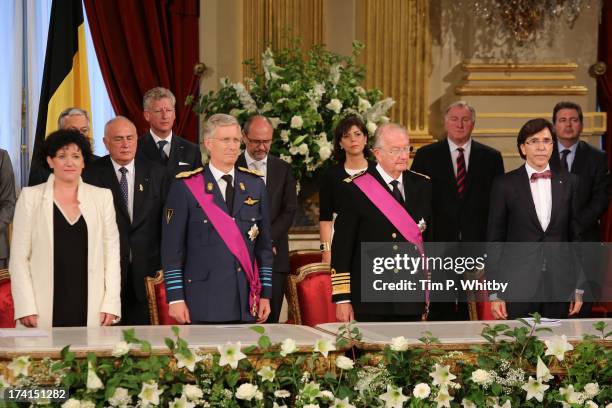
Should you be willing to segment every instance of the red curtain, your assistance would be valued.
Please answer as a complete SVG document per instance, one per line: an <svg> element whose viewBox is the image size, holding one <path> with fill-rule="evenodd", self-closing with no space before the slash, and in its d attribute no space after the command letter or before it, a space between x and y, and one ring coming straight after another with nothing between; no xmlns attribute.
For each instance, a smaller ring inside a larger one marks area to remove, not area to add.
<svg viewBox="0 0 612 408"><path fill-rule="evenodd" d="M84 0L85 6L93 40L104 80L113 106L116 112L131 119L136 125L140 135L149 129L142 113L142 97L148 89L158 86L166 87L174 93L177 99L175 131L186 139L197 141L197 118L184 103L191 90L194 73L194 65L198 62L199 44L198 37L199 0ZM179 123L183 124L184 128L178 129Z"/></svg>
<svg viewBox="0 0 612 408"><path fill-rule="evenodd" d="M599 32L598 53L599 55L598 60L607 64L607 70L601 75L597 75L597 81L598 99L601 110L607 112L607 130L604 136L604 147L608 155L608 163L610 168L612 168L612 71L612 2L604 1ZM612 242L612 205L602 219L602 224L603 241Z"/></svg>

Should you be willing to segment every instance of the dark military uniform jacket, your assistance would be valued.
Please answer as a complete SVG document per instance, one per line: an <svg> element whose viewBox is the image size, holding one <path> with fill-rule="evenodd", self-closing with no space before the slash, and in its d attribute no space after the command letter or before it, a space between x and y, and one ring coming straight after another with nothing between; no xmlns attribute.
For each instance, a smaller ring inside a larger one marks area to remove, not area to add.
<svg viewBox="0 0 612 408"><path fill-rule="evenodd" d="M344 194L348 195L346 210L341 213L335 221L332 248L332 299L335 303L350 300L357 320L368 315L405 316L416 316L424 313L424 303L392 303L362 302L360 294L361 269L361 244L367 242L406 242L405 238L357 186L352 181L347 184ZM404 187L405 208L416 223L423 219L428 227L423 232L424 241L430 241L432 228L432 188L429 177L408 170L402 174L402 183ZM375 167L371 166L367 171L391 194L390 190Z"/></svg>
<svg viewBox="0 0 612 408"><path fill-rule="evenodd" d="M216 205L228 213L225 201L208 165L203 169L179 174L171 186L164 211L162 234L162 264L164 269L168 303L184 299L189 309L192 322L255 321L249 310L250 289L247 278L238 260L230 251L193 195L182 179L186 177L205 177L205 194L212 194ZM234 194L233 217L246 243L252 262L257 262L262 287L261 298L270 298L272 290L271 278L273 259L270 234L270 226L265 184L261 178L248 169L235 169L234 174ZM257 230L257 236L253 237L253 230Z"/></svg>

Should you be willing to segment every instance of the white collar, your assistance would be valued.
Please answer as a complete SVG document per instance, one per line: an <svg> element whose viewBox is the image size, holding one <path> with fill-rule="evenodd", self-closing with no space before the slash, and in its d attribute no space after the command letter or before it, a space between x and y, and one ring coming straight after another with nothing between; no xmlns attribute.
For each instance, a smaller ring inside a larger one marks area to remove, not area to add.
<svg viewBox="0 0 612 408"><path fill-rule="evenodd" d="M469 152L471 148L471 145L472 141L471 136L468 140L463 146L460 146L451 141L451 140L447 135L447 139L451 152L457 151L456 150L460 147L464 148L464 153Z"/></svg>
<svg viewBox="0 0 612 408"><path fill-rule="evenodd" d="M135 161L134 159L129 163L125 165L121 165L114 161L111 156L111 161L116 172L120 171L118 170L123 167L127 169L129 174L134 174L135 165Z"/></svg>
<svg viewBox="0 0 612 408"><path fill-rule="evenodd" d="M257 160L251 157L247 150L244 151L244 152L247 165L248 168L252 163L256 162L260 162L261 163L265 166L267 163L267 155L261 160Z"/></svg>
<svg viewBox="0 0 612 408"><path fill-rule="evenodd" d="M223 175L228 174L232 176L232 180L234 180L235 179L234 168L233 166L230 171L227 173L225 173L215 167L209 161L209 168L214 178L217 182L220 180Z"/></svg>
<svg viewBox="0 0 612 408"><path fill-rule="evenodd" d="M525 163L525 167L529 178L531 178L531 175L535 173L540 173L547 170L550 170L550 166L548 163L546 166L542 171L539 171L530 166L526 161Z"/></svg>
<svg viewBox="0 0 612 408"><path fill-rule="evenodd" d="M382 177L386 184L390 184L392 181L396 180L398 181L401 186L402 183L402 177L401 173L397 180L396 179L391 176L384 170L380 164L377 164L376 169Z"/></svg>
<svg viewBox="0 0 612 408"><path fill-rule="evenodd" d="M152 136L156 145L160 141L167 141L169 145L170 143L171 145L173 134L173 132L171 132L166 138L162 138L157 135L157 133L156 135L152 129L150 129L150 133Z"/></svg>
<svg viewBox="0 0 612 408"><path fill-rule="evenodd" d="M571 154L575 153L577 148L578 142L578 141L571 146L569 147L565 147L564 144L563 146L559 140L557 141L558 151L561 152L566 149L569 149Z"/></svg>

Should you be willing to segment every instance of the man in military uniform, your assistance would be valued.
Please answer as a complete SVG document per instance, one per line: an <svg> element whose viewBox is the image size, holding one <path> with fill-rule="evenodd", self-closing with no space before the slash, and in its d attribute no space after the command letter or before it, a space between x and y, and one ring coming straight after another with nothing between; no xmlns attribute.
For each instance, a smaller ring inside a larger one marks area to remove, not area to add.
<svg viewBox="0 0 612 408"><path fill-rule="evenodd" d="M423 239L430 240L428 227L431 223L432 205L432 188L429 177L407 170L410 148L408 135L405 129L398 124L389 123L379 127L375 133L373 150L377 161L377 165L347 180L347 192L351 206L336 219L332 248L332 299L336 304L336 316L338 320L346 322L355 319L359 321L393 321L420 320L425 310L425 294L417 301L408 303L378 302L363 302L361 298L361 243L409 242L422 247Z"/></svg>
<svg viewBox="0 0 612 408"><path fill-rule="evenodd" d="M215 114L208 119L203 128L203 143L209 154L210 162L203 168L178 174L170 189L164 212L162 236L162 262L165 273L165 282L170 315L180 323L204 324L215 323L265 322L270 312L270 298L272 294L272 270L273 258L265 183L257 173L245 168L234 168L239 152L241 137L240 126L234 117L223 114Z"/></svg>

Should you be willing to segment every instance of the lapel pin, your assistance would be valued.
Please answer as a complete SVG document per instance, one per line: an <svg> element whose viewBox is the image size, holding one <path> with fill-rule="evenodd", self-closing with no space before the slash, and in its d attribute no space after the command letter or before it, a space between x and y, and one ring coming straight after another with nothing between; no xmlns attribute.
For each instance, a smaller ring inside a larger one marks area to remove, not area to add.
<svg viewBox="0 0 612 408"><path fill-rule="evenodd" d="M139 184L139 191L142 192L144 191L143 185L141 184Z"/></svg>
<svg viewBox="0 0 612 408"><path fill-rule="evenodd" d="M207 183L207 189L209 192L213 191L213 186L212 182L208 182L210 183Z"/></svg>
<svg viewBox="0 0 612 408"><path fill-rule="evenodd" d="M239 185L240 185L240 189L243 191L245 191L245 187L243 182L240 182Z"/></svg>

